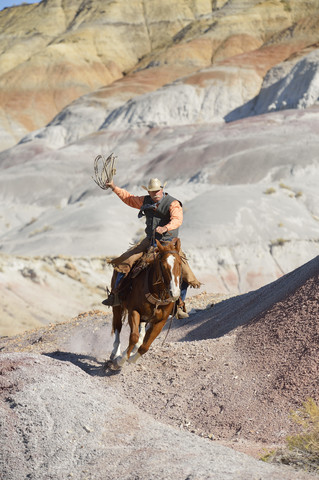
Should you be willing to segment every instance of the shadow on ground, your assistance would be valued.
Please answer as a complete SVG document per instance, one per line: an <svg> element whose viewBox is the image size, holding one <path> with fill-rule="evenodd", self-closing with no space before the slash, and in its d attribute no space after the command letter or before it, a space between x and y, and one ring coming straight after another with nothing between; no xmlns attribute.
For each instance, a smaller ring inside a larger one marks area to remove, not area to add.
<svg viewBox="0 0 319 480"><path fill-rule="evenodd" d="M97 377L101 377L112 376L118 374L121 370L112 370L109 362L104 361L100 361L95 357L89 355L76 353L67 352L59 351L47 353L43 354L49 357L60 361L69 362L73 364L91 376Z"/></svg>

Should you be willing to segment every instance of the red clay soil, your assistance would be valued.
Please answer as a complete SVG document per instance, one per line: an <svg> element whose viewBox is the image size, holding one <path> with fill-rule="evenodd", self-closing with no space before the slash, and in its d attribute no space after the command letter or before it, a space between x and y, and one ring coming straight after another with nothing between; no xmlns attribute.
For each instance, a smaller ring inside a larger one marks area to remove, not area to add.
<svg viewBox="0 0 319 480"><path fill-rule="evenodd" d="M299 406L306 398L311 397L317 401L319 400L319 365L318 361L319 355L319 278L315 276L308 281L292 295L283 301L277 303L267 312L247 325L241 328L237 335L236 348L241 355L247 357L254 366L257 375L267 374L268 379L264 391L259 393L266 395L269 400L276 402L279 398L284 399L293 405Z"/></svg>

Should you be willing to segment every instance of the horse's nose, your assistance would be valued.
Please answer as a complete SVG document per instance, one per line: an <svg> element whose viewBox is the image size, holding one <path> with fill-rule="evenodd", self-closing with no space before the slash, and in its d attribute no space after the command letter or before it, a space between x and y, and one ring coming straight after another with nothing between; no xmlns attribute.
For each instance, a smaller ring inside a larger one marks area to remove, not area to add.
<svg viewBox="0 0 319 480"><path fill-rule="evenodd" d="M173 301L177 301L180 296L180 288L174 286L174 287L170 289L170 296L172 297Z"/></svg>

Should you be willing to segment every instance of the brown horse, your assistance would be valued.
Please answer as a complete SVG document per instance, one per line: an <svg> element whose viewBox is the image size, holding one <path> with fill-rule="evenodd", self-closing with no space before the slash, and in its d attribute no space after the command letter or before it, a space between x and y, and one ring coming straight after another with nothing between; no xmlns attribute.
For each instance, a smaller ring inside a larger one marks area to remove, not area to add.
<svg viewBox="0 0 319 480"><path fill-rule="evenodd" d="M174 305L180 295L181 268L180 247L180 240L176 238L164 246L156 240L158 253L148 267L137 275L132 281L131 289L125 300L122 301L120 306L113 306L113 330L115 337L113 348L110 358L115 368L121 368L127 360L131 363L135 363L141 356L146 353L152 343L162 330L169 316L173 313ZM130 330L129 345L121 355L120 340L120 335L126 312L127 311Z"/></svg>

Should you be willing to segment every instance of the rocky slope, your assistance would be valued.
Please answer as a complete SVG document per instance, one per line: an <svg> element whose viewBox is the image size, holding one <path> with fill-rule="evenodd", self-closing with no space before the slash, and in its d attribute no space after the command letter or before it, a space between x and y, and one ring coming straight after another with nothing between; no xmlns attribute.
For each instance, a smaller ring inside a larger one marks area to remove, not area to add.
<svg viewBox="0 0 319 480"><path fill-rule="evenodd" d="M120 372L107 368L104 363L111 350L110 316L101 312L88 312L66 322L0 341L1 357L0 393L1 403L0 443L3 454L2 472L8 480L17 480L27 473L30 479L99 478L181 479L188 478L228 480L249 479L310 479L318 476L282 466L272 466L253 459L284 443L286 435L296 433L296 426L291 422L290 411L297 408L309 396L318 401L317 371L318 365L318 258L255 292L228 299L211 306L209 299L202 295L192 300L193 311L189 319L174 321L171 328L164 330L138 365L126 365ZM124 330L122 341L124 349L128 332Z"/></svg>
<svg viewBox="0 0 319 480"><path fill-rule="evenodd" d="M33 480L61 480L67 478L106 480L117 478L130 480L134 478L144 479L177 480L193 477L201 480L212 478L220 480L252 480L257 477L272 480L311 480L310 474L296 472L286 467L276 467L259 462L253 458L220 445L214 445L211 441L160 423L136 407L121 394L98 377L91 378L71 363L58 361L44 356L25 354L3 354L1 360L1 384L2 390L1 417L6 419L6 423L1 425L1 447L2 451L1 472L7 480L18 480L26 476Z"/></svg>

